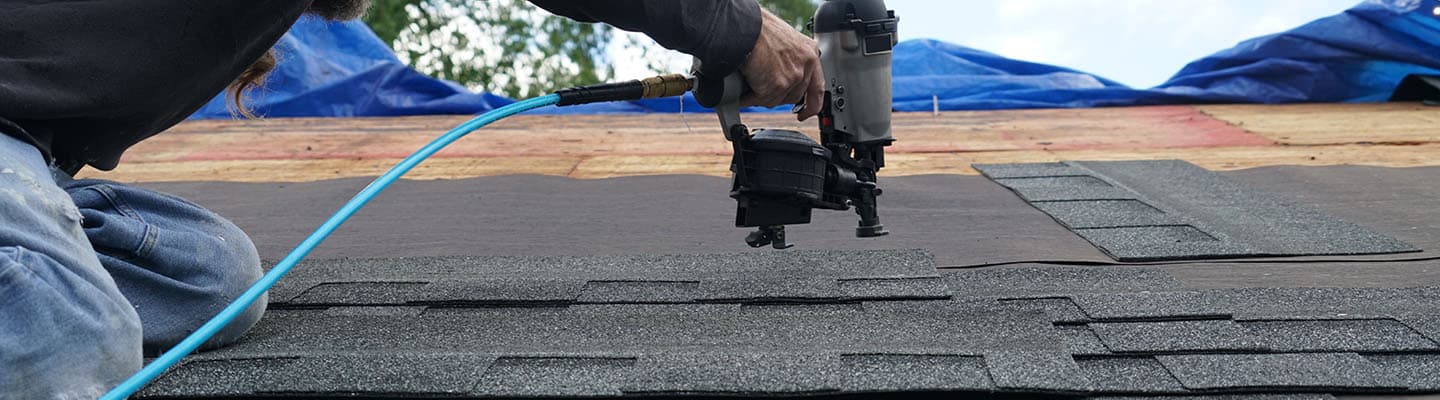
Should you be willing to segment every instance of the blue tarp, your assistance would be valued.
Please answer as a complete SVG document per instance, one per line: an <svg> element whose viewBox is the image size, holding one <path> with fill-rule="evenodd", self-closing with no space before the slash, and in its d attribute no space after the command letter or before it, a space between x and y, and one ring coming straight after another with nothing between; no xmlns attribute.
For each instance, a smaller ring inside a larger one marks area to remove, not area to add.
<svg viewBox="0 0 1440 400"><path fill-rule="evenodd" d="M299 20L275 46L279 62L262 87L248 97L247 106L258 115L275 117L328 116L340 117L439 114L475 114L508 104L514 100L488 93L474 93L455 83L428 77L401 63L388 46L361 22L329 23L318 18L306 17ZM191 118L233 118L223 94L213 99L194 114Z"/></svg>
<svg viewBox="0 0 1440 400"><path fill-rule="evenodd" d="M1409 74L1440 74L1440 20L1431 14L1438 0L1369 0L1335 16L1323 18L1287 32L1255 38L1191 63L1162 85L1149 89L1137 89L1088 73L1055 66L1016 60L958 45L932 40L907 40L896 47L894 57L894 107L902 111L929 111L935 98L942 110L1079 107L1198 103L1364 102L1385 100L1400 80ZM256 112L270 116L387 116L391 115L479 113L512 101L499 95L470 93L460 85L427 77L403 65L375 35L359 22L331 23L306 18L297 24L277 46L282 61L258 97L249 103ZM677 112L682 107L676 99L653 100L541 110L556 113ZM231 113L219 97L195 115L201 118L231 118ZM701 109L692 99L686 98L685 111Z"/></svg>

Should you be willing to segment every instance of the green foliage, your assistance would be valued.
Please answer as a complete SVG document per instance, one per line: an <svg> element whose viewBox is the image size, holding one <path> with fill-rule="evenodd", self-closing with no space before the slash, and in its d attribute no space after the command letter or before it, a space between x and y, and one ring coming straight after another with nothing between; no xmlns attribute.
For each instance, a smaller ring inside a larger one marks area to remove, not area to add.
<svg viewBox="0 0 1440 400"><path fill-rule="evenodd" d="M422 72L469 86L518 98L534 96L557 88L603 82L614 78L614 60L610 60L606 50L618 36L615 29L602 24L587 24L552 15L522 0L376 0L364 20L380 38L390 44L402 60ZM816 9L813 0L761 0L763 6L800 29ZM620 46L641 48L644 60L624 60L645 62L649 69L661 72L666 66L655 55L664 50L651 43L620 42Z"/></svg>
<svg viewBox="0 0 1440 400"><path fill-rule="evenodd" d="M818 4L812 0L760 0L761 5L775 15L788 22L798 30L804 31L806 25L815 12Z"/></svg>
<svg viewBox="0 0 1440 400"><path fill-rule="evenodd" d="M407 7L419 4L422 0L375 0L368 13L361 18L368 25L381 40L392 45L401 32L411 24L410 18L406 12Z"/></svg>

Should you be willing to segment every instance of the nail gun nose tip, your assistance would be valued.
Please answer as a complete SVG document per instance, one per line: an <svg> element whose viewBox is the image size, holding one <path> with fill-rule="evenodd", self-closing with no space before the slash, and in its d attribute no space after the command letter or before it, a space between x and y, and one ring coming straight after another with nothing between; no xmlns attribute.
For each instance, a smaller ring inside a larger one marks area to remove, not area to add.
<svg viewBox="0 0 1440 400"><path fill-rule="evenodd" d="M872 226L868 226L858 227L856 230L856 236L863 238L884 236L889 234L890 232L884 229L883 225L874 225Z"/></svg>

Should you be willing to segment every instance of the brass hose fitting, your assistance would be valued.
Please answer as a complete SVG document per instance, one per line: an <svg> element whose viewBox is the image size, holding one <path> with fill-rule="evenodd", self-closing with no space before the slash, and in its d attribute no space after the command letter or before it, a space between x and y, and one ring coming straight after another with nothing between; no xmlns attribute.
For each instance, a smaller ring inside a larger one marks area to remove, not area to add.
<svg viewBox="0 0 1440 400"><path fill-rule="evenodd" d="M693 81L681 74L666 74L642 79L643 93L642 98L662 98L682 95L690 90L693 85Z"/></svg>

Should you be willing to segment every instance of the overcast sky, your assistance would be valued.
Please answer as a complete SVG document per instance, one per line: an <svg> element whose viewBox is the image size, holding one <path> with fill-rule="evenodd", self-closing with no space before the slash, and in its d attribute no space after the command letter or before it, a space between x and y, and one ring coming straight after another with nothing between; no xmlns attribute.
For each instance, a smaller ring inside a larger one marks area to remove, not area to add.
<svg viewBox="0 0 1440 400"><path fill-rule="evenodd" d="M1284 31L1321 17L1336 14L1360 2L1356 0L886 0L887 5L901 18L900 31L902 39L931 38L973 47L1014 58L1065 66L1097 74L1136 87L1150 87L1161 83L1188 62L1256 36ZM625 57L617 57L619 74L630 79L644 74L626 67Z"/></svg>
<svg viewBox="0 0 1440 400"><path fill-rule="evenodd" d="M1097 74L1135 87L1149 87L1161 83L1188 62L1256 36L1280 32L1322 17L1337 14L1361 1L1357 0L934 0L887 0L886 4L900 15L902 39L933 38L994 52L1009 57L1065 66Z"/></svg>

